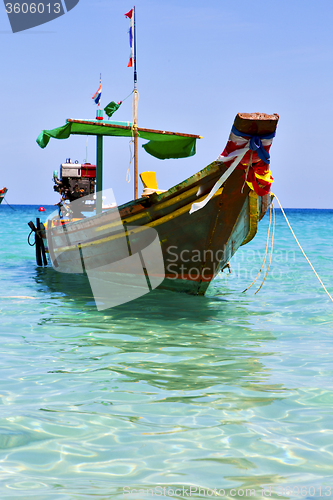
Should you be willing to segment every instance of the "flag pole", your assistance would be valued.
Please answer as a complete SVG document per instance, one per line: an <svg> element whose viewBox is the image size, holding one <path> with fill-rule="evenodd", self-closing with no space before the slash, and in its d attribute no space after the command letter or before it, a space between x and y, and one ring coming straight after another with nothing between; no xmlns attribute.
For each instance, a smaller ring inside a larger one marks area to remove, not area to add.
<svg viewBox="0 0 333 500"><path fill-rule="evenodd" d="M138 199L138 139L137 110L137 103L138 99L137 98L138 94L137 89L137 81L136 58L136 33L135 10L135 5L133 8L133 28L134 34L133 32L134 52L134 125L133 123L134 129L134 199Z"/></svg>
<svg viewBox="0 0 333 500"><path fill-rule="evenodd" d="M96 214L102 213L102 202L103 180L103 135L96 134L96 139L96 198ZM101 72L100 75L100 85L96 94L92 97L94 98L100 91L98 103L98 108L96 111L96 120L103 120L103 112L100 107L101 93L102 90L101 85Z"/></svg>
<svg viewBox="0 0 333 500"><path fill-rule="evenodd" d="M99 98L98 104L98 108L100 111L100 100ZM100 86L101 84L101 72L100 74Z"/></svg>

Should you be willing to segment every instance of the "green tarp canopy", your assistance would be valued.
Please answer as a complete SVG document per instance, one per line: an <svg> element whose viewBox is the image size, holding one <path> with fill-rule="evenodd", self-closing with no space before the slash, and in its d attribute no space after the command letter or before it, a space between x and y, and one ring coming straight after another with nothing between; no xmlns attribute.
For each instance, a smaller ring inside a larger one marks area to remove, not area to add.
<svg viewBox="0 0 333 500"><path fill-rule="evenodd" d="M96 120L78 120L68 119L66 125L50 130L43 130L39 135L37 139L38 145L42 148L46 147L51 137L58 139L66 139L71 135L97 135L108 136L131 137L135 136L132 124L128 122L120 122ZM151 129L138 128L138 137L150 141L142 146L146 152L160 159L177 158L182 158L192 156L196 153L196 139L201 137L197 135L182 134L170 132L150 130Z"/></svg>

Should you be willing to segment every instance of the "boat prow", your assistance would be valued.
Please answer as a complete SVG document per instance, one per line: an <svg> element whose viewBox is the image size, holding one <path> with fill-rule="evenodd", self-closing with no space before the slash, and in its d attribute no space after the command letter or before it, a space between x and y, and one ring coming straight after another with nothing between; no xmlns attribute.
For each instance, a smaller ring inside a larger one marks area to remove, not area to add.
<svg viewBox="0 0 333 500"><path fill-rule="evenodd" d="M4 188L0 189L0 204L1 204L8 190L5 186Z"/></svg>

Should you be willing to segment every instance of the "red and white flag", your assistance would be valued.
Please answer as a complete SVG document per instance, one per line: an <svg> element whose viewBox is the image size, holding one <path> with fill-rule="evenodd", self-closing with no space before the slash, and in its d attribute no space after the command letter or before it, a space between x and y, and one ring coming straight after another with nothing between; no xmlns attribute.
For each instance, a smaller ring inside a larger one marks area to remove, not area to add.
<svg viewBox="0 0 333 500"><path fill-rule="evenodd" d="M101 96L102 90L102 86L101 81L99 87L97 91L92 97L93 100L94 98L95 103L99 105L100 103Z"/></svg>

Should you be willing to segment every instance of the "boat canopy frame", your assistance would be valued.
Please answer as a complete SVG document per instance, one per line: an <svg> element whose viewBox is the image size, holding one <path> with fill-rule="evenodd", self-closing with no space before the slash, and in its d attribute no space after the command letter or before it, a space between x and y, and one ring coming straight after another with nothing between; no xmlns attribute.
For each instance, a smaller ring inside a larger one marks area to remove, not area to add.
<svg viewBox="0 0 333 500"><path fill-rule="evenodd" d="M41 148L45 148L48 144L51 138L60 139L66 139L73 135L92 135L96 136L96 164L97 168L96 185L97 198L96 203L96 212L101 214L102 208L102 200L98 193L101 193L103 188L103 136L134 137L134 128L132 123L128 122L119 122L99 120L71 119L67 119L65 125L49 130L43 130L39 135L36 141ZM147 153L159 159L183 158L195 155L196 151L196 140L203 137L196 135L150 129L137 127L137 137L150 141L142 145Z"/></svg>
<svg viewBox="0 0 333 500"><path fill-rule="evenodd" d="M49 130L44 130L38 135L37 142L41 148L45 148L48 144L51 138L60 139L66 139L73 135L117 136L120 137L134 137L134 131L133 124L129 122L118 122L95 120L71 119L67 119L65 125ZM183 158L195 155L196 151L196 140L202 137L197 135L150 129L138 127L137 130L139 138L148 140L149 142L142 145L146 152L159 159Z"/></svg>

